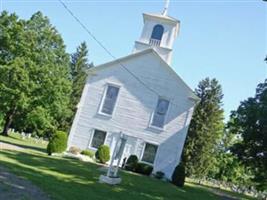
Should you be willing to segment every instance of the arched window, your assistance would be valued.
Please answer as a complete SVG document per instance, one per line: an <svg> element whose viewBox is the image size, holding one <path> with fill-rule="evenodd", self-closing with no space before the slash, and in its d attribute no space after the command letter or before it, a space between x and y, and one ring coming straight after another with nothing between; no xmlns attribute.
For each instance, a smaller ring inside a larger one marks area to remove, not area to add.
<svg viewBox="0 0 267 200"><path fill-rule="evenodd" d="M158 24L156 25L155 25L152 32L151 39L161 40L162 38L163 33L164 29L162 25Z"/></svg>
<svg viewBox="0 0 267 200"><path fill-rule="evenodd" d="M161 41L164 30L163 26L159 24L158 24L154 26L150 40L150 45L155 46L159 46Z"/></svg>

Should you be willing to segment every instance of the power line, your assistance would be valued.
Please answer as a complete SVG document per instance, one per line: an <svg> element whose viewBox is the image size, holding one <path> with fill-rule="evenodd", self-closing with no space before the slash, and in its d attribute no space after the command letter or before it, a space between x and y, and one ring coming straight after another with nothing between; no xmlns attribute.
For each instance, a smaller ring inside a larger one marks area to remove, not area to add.
<svg viewBox="0 0 267 200"><path fill-rule="evenodd" d="M106 51L108 55L110 55L113 59L117 60L117 58L101 43L94 35L79 19L79 18L74 15L74 14L67 6L62 0L58 0L69 13L81 26L99 45ZM119 61L120 66L122 67L138 81L148 89L157 95L160 96L156 91L149 87L138 77L133 73L125 66Z"/></svg>
<svg viewBox="0 0 267 200"><path fill-rule="evenodd" d="M58 0L62 5L68 12L89 35L90 36L96 41L98 45L104 49L108 55L110 55L113 59L117 60L117 58L101 43L94 35L79 19L67 6L62 0ZM124 64L119 61L118 60L119 65L124 69L131 75L140 83L146 88L158 96L163 96L156 91L148 86L137 76L127 68ZM174 104L172 105L179 106L173 103L174 102L169 101L169 103Z"/></svg>
<svg viewBox="0 0 267 200"><path fill-rule="evenodd" d="M74 14L66 5L62 0L59 0L59 1L63 6L71 15L82 27L99 45L114 59L116 59L116 57L112 55L112 53L97 39L85 25L77 18Z"/></svg>

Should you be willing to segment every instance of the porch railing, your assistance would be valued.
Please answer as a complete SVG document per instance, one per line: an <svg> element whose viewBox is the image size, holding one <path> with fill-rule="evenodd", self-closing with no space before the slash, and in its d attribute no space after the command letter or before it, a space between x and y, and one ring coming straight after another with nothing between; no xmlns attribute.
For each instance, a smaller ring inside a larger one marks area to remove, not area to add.
<svg viewBox="0 0 267 200"><path fill-rule="evenodd" d="M150 45L153 46L160 46L160 42L162 41L155 39L153 39L151 38L149 42Z"/></svg>

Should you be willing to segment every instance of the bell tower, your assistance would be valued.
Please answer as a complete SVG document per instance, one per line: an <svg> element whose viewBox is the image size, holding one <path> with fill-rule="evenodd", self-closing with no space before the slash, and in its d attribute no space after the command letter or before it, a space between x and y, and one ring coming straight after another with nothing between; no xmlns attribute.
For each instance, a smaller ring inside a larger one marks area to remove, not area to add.
<svg viewBox="0 0 267 200"><path fill-rule="evenodd" d="M149 48L153 48L169 65L171 63L172 51L173 44L178 34L180 26L179 20L173 18L167 15L168 7L170 1L166 0L165 6L162 13L158 14L152 14L144 13L143 16L144 26L140 37L135 43L133 51L135 53Z"/></svg>

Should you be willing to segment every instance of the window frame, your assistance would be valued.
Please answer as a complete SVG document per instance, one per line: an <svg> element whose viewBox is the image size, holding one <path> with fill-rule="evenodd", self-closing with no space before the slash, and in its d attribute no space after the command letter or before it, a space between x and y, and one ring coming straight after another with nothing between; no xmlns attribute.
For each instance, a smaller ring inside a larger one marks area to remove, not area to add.
<svg viewBox="0 0 267 200"><path fill-rule="evenodd" d="M106 83L104 87L106 88L104 88L104 92L102 96L102 97L98 111L98 114L109 117L112 117L115 112L117 105L116 107L119 98L120 90L121 86L117 84L113 83ZM117 96L116 101L113 108L112 114L110 114L102 112L103 107L107 93L107 91L109 86L110 86L118 88L118 92Z"/></svg>
<svg viewBox="0 0 267 200"><path fill-rule="evenodd" d="M166 123L166 119L169 113L170 108L171 104L171 100L168 98L160 96L161 97L158 97L156 104L152 113L151 116L149 124L149 127L155 129L162 131L165 130ZM157 108L158 102L160 99L165 100L169 102L168 108L165 115L163 123L163 126L161 127L156 126L151 123L153 123L153 119Z"/></svg>
<svg viewBox="0 0 267 200"><path fill-rule="evenodd" d="M154 143L149 142L145 142L144 146L143 147L141 157L140 162L151 165L153 166L155 162L155 161L157 158L158 153L159 145ZM145 149L147 144L149 144L157 147L157 148L154 159L153 163L148 162L143 160L144 152L145 154Z"/></svg>
<svg viewBox="0 0 267 200"><path fill-rule="evenodd" d="M89 148L96 151L99 149L94 147L93 148L92 144L95 133L95 131L101 131L106 133L105 136L105 138L103 144L103 146L106 142L108 132L103 130L94 128L92 132L92 136L91 136Z"/></svg>

